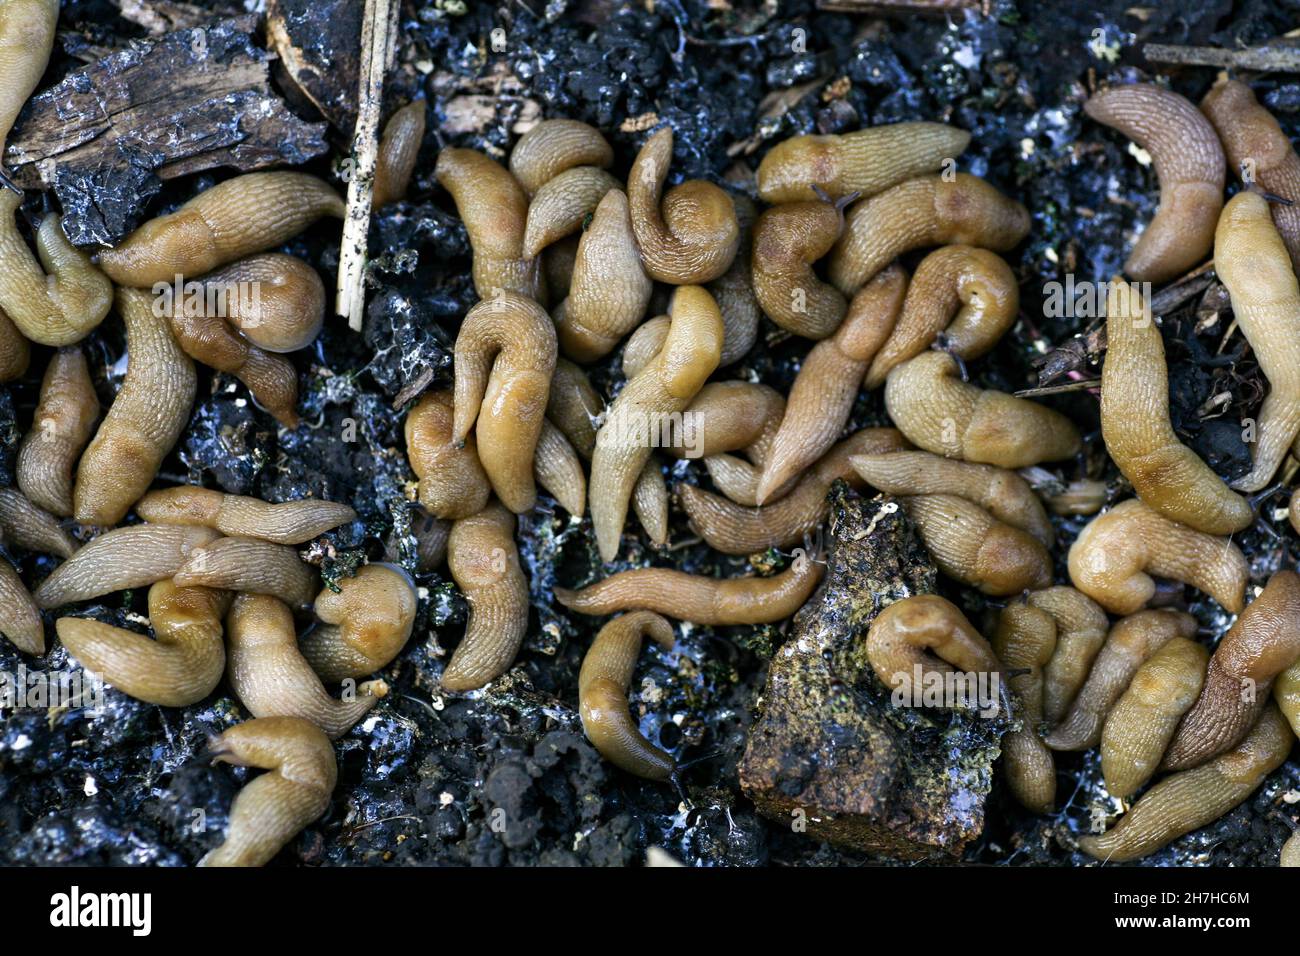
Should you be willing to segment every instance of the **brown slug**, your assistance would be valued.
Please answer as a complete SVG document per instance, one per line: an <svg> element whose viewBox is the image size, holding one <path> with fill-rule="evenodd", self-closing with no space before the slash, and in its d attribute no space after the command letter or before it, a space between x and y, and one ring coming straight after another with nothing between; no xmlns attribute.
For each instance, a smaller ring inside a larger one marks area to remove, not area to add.
<svg viewBox="0 0 1300 956"><path fill-rule="evenodd" d="M17 573L4 555L0 554L0 634L25 653L35 656L43 655L45 651L44 629L39 609Z"/></svg>
<svg viewBox="0 0 1300 956"><path fill-rule="evenodd" d="M373 182L372 209L378 209L404 198L414 171L426 127L426 103L422 100L414 100L394 112L385 125L379 145Z"/></svg>
<svg viewBox="0 0 1300 956"><path fill-rule="evenodd" d="M511 151L509 162L510 171L529 196L535 196L546 184L565 171L580 166L606 168L613 162L613 150L600 131L585 123L570 119L551 119L538 122L522 135Z"/></svg>
<svg viewBox="0 0 1300 956"><path fill-rule="evenodd" d="M666 452L676 457L707 459L726 452L747 449L761 460L779 425L786 407L785 400L777 390L766 385L742 380L708 382L700 390L682 417L691 424L670 437L672 441L663 448Z"/></svg>
<svg viewBox="0 0 1300 956"><path fill-rule="evenodd" d="M652 454L645 463L633 489L630 502L634 513L654 546L663 547L667 542L669 531L669 496L667 486L662 473L661 462L657 455Z"/></svg>
<svg viewBox="0 0 1300 956"><path fill-rule="evenodd" d="M255 346L272 353L286 353L305 348L316 339L323 325L325 306L325 289L320 276L311 265L295 257L277 253L264 253L241 259L204 277L202 283L206 291L205 306L209 301L216 306L217 316L228 322Z"/></svg>
<svg viewBox="0 0 1300 956"><path fill-rule="evenodd" d="M592 385L585 372L577 364L559 356L552 379L546 413L547 417L564 435L583 459L589 460L594 452L597 430L595 424L603 414L605 405L603 397Z"/></svg>
<svg viewBox="0 0 1300 956"><path fill-rule="evenodd" d="M481 463L475 436L470 432L460 444L453 439L453 399L450 390L426 392L409 412L404 426L407 454L411 468L419 479L419 501L434 516L449 520L468 517L482 510L491 494L491 485Z"/></svg>
<svg viewBox="0 0 1300 956"><path fill-rule="evenodd" d="M341 525L357 520L357 513L348 505L316 499L305 499L273 504L254 497L235 495L189 485L182 485L148 493L136 503L135 512L145 521L156 524L198 525L216 529L228 537L248 537L283 545L304 544Z"/></svg>
<svg viewBox="0 0 1300 956"><path fill-rule="evenodd" d="M857 195L851 194L838 201L816 199L773 206L762 213L754 225L751 256L753 289L763 312L779 326L793 334L813 339L823 339L835 332L845 318L848 302L840 291L817 277L812 265L828 253L840 237L844 224L843 207Z"/></svg>
<svg viewBox="0 0 1300 956"><path fill-rule="evenodd" d="M17 483L29 501L60 517L71 517L73 513L73 473L78 459L94 431L100 408L83 351L76 347L67 347L57 351L50 359L42 380L39 402L33 415L32 425L19 448L15 469Z"/></svg>
<svg viewBox="0 0 1300 956"><path fill-rule="evenodd" d="M1099 480L1086 478L1068 482L1062 491L1055 493L1045 492L1045 499L1048 508L1053 514L1091 516L1100 511L1109 499L1105 482Z"/></svg>
<svg viewBox="0 0 1300 956"><path fill-rule="evenodd" d="M251 537L220 537L210 543L194 548L172 578L181 587L200 586L276 597L296 610L304 610L312 604L318 585L316 569L302 561L294 548Z"/></svg>
<svg viewBox="0 0 1300 956"><path fill-rule="evenodd" d="M4 312L0 309L0 384L21 378L27 371L30 363L30 345L28 341Z"/></svg>
<svg viewBox="0 0 1300 956"><path fill-rule="evenodd" d="M595 213L604 197L612 191L621 191L622 185L620 181L605 171L591 166L580 166L566 170L550 179L540 188L529 204L522 247L523 256L530 259L539 255L552 244L567 236L580 233L587 218ZM551 294L559 298L558 290L548 281ZM627 229L630 234L631 229L629 216Z"/></svg>
<svg viewBox="0 0 1300 956"><path fill-rule="evenodd" d="M587 488L586 475L577 452L562 432L544 418L534 454L534 476L538 484L552 495L563 508L578 519L585 513Z"/></svg>
<svg viewBox="0 0 1300 956"><path fill-rule="evenodd" d="M315 600L314 609L320 624L303 636L299 643L301 653L324 682L337 683L349 678L360 678L386 667L404 648L413 630L418 601L415 585L407 572L395 564L369 563L360 568L355 575L338 579L337 590L327 587L321 590Z"/></svg>
<svg viewBox="0 0 1300 956"><path fill-rule="evenodd" d="M1055 800L1056 783L1054 756L1043 742L1037 729L1043 718L1044 669L1054 653L1058 641L1055 620L1046 612L1026 603L1013 602L1001 611L991 645L999 661L1010 671L1024 671L1007 677L1007 683L1019 701L1020 728L1002 736L1002 772L1013 795L1025 807L1035 813L1051 813Z"/></svg>
<svg viewBox="0 0 1300 956"><path fill-rule="evenodd" d="M1273 696L1278 706L1299 738L1300 736L1300 660L1284 670L1276 679L1273 686Z"/></svg>
<svg viewBox="0 0 1300 956"><path fill-rule="evenodd" d="M0 531L12 543L23 549L56 556L66 559L72 557L79 545L61 526L57 518L34 504L18 491L11 488L0 488Z"/></svg>
<svg viewBox="0 0 1300 956"><path fill-rule="evenodd" d="M724 330L723 348L719 363L721 367L732 365L750 352L757 339L762 310L753 289L751 256L753 226L758 214L753 202L743 195L733 195L733 200L740 231L737 253L731 265L723 275L706 284L706 288L715 299L722 314Z"/></svg>
<svg viewBox="0 0 1300 956"><path fill-rule="evenodd" d="M1029 605L1050 614L1056 625L1056 650L1044 668L1043 683L1043 719L1050 725L1055 725L1063 719L1087 677L1094 659L1106 640L1110 626L1106 613L1097 603L1072 587L1059 585L1032 592L1026 596Z"/></svg>
<svg viewBox="0 0 1300 956"><path fill-rule="evenodd" d="M53 49L59 15L59 0L7 0L0 8L0 77L5 78L0 94L0 162L4 154L7 138L18 116L45 72Z"/></svg>

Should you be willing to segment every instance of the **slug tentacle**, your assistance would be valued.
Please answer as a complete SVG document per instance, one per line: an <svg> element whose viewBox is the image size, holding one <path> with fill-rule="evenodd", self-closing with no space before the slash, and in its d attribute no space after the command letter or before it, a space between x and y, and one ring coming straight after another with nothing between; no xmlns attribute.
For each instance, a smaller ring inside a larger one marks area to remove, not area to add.
<svg viewBox="0 0 1300 956"><path fill-rule="evenodd" d="M531 510L536 498L533 470L534 454L546 410L557 354L556 330L548 315L535 301L508 292L476 304L464 319L456 341L453 413L453 440L464 443L471 428L476 426L479 458L498 498L515 513Z"/></svg>
<svg viewBox="0 0 1300 956"><path fill-rule="evenodd" d="M1232 614L1243 610L1248 568L1243 554L1229 539L1208 535L1161 516L1138 499L1128 499L1094 518L1079 535L1067 554L1069 572L1072 584L1114 614L1131 614L1145 606L1156 591L1151 574L1187 583L1210 595Z"/></svg>
<svg viewBox="0 0 1300 956"><path fill-rule="evenodd" d="M1219 138L1206 118L1184 97L1155 85L1142 83L1110 88L1094 94L1084 103L1084 111L1093 119L1120 132L1148 152L1160 183L1160 204L1125 263L1125 272L1137 281L1162 282L1178 277L1201 262L1212 246L1215 224L1222 206L1226 164Z"/></svg>
<svg viewBox="0 0 1300 956"><path fill-rule="evenodd" d="M903 497L901 501L936 564L946 575L990 595L1004 596L1049 586L1052 576L1052 559L1041 543L1025 532L995 519L981 507L961 497L944 494L924 494Z"/></svg>
<svg viewBox="0 0 1300 956"><path fill-rule="evenodd" d="M522 250L524 256L530 259L539 255L554 242L580 231L586 218L594 213L605 196L612 191L621 191L621 182L605 171L592 166L579 166L565 171L548 180L537 192L528 207ZM558 290L552 287L551 294L558 297ZM629 217L627 229L629 234L631 229Z"/></svg>
<svg viewBox="0 0 1300 956"><path fill-rule="evenodd" d="M199 525L216 529L226 536L255 538L281 545L304 544L341 525L357 520L357 514L350 506L318 499L305 499L274 504L253 497L233 495L189 485L148 492L136 505L135 511L145 521L158 524Z"/></svg>
<svg viewBox="0 0 1300 956"><path fill-rule="evenodd" d="M400 200L406 195L426 129L426 101L414 100L393 113L385 126L379 145L375 170L372 198L372 208L377 209Z"/></svg>
<svg viewBox="0 0 1300 956"><path fill-rule="evenodd" d="M1056 649L1044 670L1043 699L1043 718L1051 726L1063 720L1079 690L1086 680L1093 661L1106 639L1110 626L1105 611L1089 597L1069 586L1054 586L1030 593L1027 597L1028 604L1047 613L1055 620L1057 631Z"/></svg>
<svg viewBox="0 0 1300 956"><path fill-rule="evenodd" d="M38 606L18 575L5 556L0 555L0 635L6 638L20 650L35 657L45 653L44 629Z"/></svg>
<svg viewBox="0 0 1300 956"><path fill-rule="evenodd" d="M330 740L310 722L292 717L265 717L241 723L223 733L211 745L214 761L269 770L246 785L234 799L225 841L202 858L198 865L205 867L263 866L279 852L295 835L326 812L337 780L337 764Z"/></svg>
<svg viewBox="0 0 1300 956"><path fill-rule="evenodd" d="M183 588L166 579L152 585L148 595L149 619L156 639L89 619L64 616L55 623L58 636L70 654L112 686L137 699L162 706L185 707L203 700L216 688L225 669L226 655L223 640L223 619L231 603L231 593L199 587Z"/></svg>
<svg viewBox="0 0 1300 956"><path fill-rule="evenodd" d="M813 264L826 255L840 237L844 225L843 206L839 202L812 200L774 206L763 212L754 225L752 263L754 292L764 312L779 326L794 334L814 339L823 339L835 332L845 318L848 301L837 289L819 279L813 269Z"/></svg>
<svg viewBox="0 0 1300 956"><path fill-rule="evenodd" d="M753 289L751 256L753 225L757 217L757 211L752 201L742 195L732 196L740 231L740 236L736 255L731 265L723 275L707 284L706 288L715 299L722 314L724 329L724 341L719 365L723 367L734 364L749 353L757 339L762 310Z"/></svg>
<svg viewBox="0 0 1300 956"><path fill-rule="evenodd" d="M1007 678L1007 683L1019 700L1021 728L1004 734L1002 740L1003 772L1014 796L1027 809L1040 814L1050 813L1054 805L1056 786L1054 757L1040 737L1037 728L1043 719L1044 668L1055 652L1057 641L1057 627L1051 615L1029 604L1012 603L1001 612L992 643L993 649L1003 666L1012 671L1025 671Z"/></svg>
<svg viewBox="0 0 1300 956"><path fill-rule="evenodd" d="M297 611L310 607L316 593L318 578L315 569L301 560L295 548L250 537L222 537L212 542L193 549L172 579L179 587L200 586L276 597Z"/></svg>
<svg viewBox="0 0 1300 956"><path fill-rule="evenodd" d="M56 515L69 518L73 512L73 474L77 460L91 437L100 409L84 355L78 347L61 348L49 361L42 382L39 402L33 416L32 424L19 449L15 470L18 486L31 502Z"/></svg>
<svg viewBox="0 0 1300 956"><path fill-rule="evenodd" d="M534 197L548 183L567 170L582 166L605 168L613 162L613 150L600 132L588 124L570 119L552 119L539 122L521 136L511 152L509 161L510 171L527 194Z"/></svg>
<svg viewBox="0 0 1300 956"><path fill-rule="evenodd" d="M56 556L66 559L71 557L79 545L61 526L55 517L35 505L19 492L11 488L0 488L0 536L6 537L14 544L23 549Z"/></svg>
<svg viewBox="0 0 1300 956"><path fill-rule="evenodd" d="M418 602L415 587L409 575L398 566L372 563L362 566L354 576L339 579L336 590L322 589L315 601L315 613L323 624L306 634L299 643L302 654L322 680L333 683L369 675L388 665L403 649L412 634Z"/></svg>
<svg viewBox="0 0 1300 956"><path fill-rule="evenodd" d="M468 517L482 510L491 495L491 485L481 463L476 438L471 432L460 445L453 438L453 399L450 390L425 392L408 414L405 424L405 436L410 466L419 479L419 501L435 517L451 520Z"/></svg>
<svg viewBox="0 0 1300 956"><path fill-rule="evenodd" d="M622 769L642 778L659 781L671 779L677 763L672 756L649 742L641 733L629 711L628 694L643 636L649 636L666 649L673 647L674 635L671 624L661 616L648 611L634 611L611 620L600 630L583 659L579 677L579 711L585 734L603 757Z"/></svg>
<svg viewBox="0 0 1300 956"><path fill-rule="evenodd" d="M891 691L913 687L918 670L923 680L927 674L936 673L946 677L956 672L989 674L1001 672L1002 666L993 649L954 604L936 595L916 595L895 602L884 608L871 624L866 637L866 650L868 661L876 675ZM968 693L973 684L958 685L958 707L979 707L981 703Z"/></svg>

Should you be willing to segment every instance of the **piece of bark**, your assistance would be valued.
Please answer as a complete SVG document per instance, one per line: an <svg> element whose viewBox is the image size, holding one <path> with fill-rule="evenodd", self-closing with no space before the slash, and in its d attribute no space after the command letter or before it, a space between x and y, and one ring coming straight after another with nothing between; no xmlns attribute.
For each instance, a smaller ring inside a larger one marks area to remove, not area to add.
<svg viewBox="0 0 1300 956"><path fill-rule="evenodd" d="M365 4L356 0L268 0L266 25L269 44L279 57L277 71L339 131L351 136L357 120L357 94L360 72L360 41Z"/></svg>
<svg viewBox="0 0 1300 956"><path fill-rule="evenodd" d="M203 6L170 0L112 0L123 18L142 27L155 36L173 31L198 27L218 17L237 17L243 12L232 2L209 2Z"/></svg>

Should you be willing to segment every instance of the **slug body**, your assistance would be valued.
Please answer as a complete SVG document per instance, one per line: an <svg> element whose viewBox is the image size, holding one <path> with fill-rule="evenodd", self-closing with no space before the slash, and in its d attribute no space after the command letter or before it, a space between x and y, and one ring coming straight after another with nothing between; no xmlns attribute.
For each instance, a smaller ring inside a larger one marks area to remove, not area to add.
<svg viewBox="0 0 1300 956"><path fill-rule="evenodd" d="M1020 704L1020 729L1007 732L1002 739L1003 770L1012 793L1023 806L1036 813L1050 813L1054 804L1056 787L1054 757L1040 737L1037 728L1043 717L1044 668L1053 655L1057 641L1057 629L1054 619L1044 611L1025 603L1012 603L1001 612L992 645L997 657L1007 669L1026 671L1006 679Z"/></svg>
<svg viewBox="0 0 1300 956"><path fill-rule="evenodd" d="M343 219L346 204L324 180L296 171L244 173L200 193L172 213L146 222L115 248L100 253L100 267L117 285L145 288L172 283L177 275L193 279L249 255L279 246L325 215Z"/></svg>
<svg viewBox="0 0 1300 956"><path fill-rule="evenodd" d="M3 311L0 311L0 383L12 381L22 377L26 372L30 363L30 343Z"/></svg>
<svg viewBox="0 0 1300 956"><path fill-rule="evenodd" d="M738 361L749 353L757 339L762 310L753 289L752 270L752 234L757 215L753 202L743 195L735 195L733 199L740 230L740 238L737 253L730 267L722 276L708 283L706 287L717 302L723 317L724 341L720 365L725 367Z"/></svg>
<svg viewBox="0 0 1300 956"><path fill-rule="evenodd" d="M475 437L472 433L466 435L462 446L453 439L453 393L445 390L425 393L407 415L405 431L408 458L412 469L420 480L419 501L436 517L451 520L468 517L482 510L491 495L491 484L481 462Z"/></svg>
<svg viewBox="0 0 1300 956"><path fill-rule="evenodd" d="M99 413L99 404L89 373L84 353L78 348L64 348L51 357L42 381L39 402L33 416L32 426L20 446L16 464L16 480L24 495L37 506L62 517L70 517L73 512L73 472L78 458L90 439Z"/></svg>
<svg viewBox="0 0 1300 956"><path fill-rule="evenodd" d="M416 100L395 111L385 126L379 146L373 184L372 206L375 210L405 197L415 167L426 127L426 102Z"/></svg>
<svg viewBox="0 0 1300 956"><path fill-rule="evenodd" d="M39 609L17 573L4 556L0 555L0 634L22 651L33 656L43 655L45 651L44 629Z"/></svg>
<svg viewBox="0 0 1300 956"><path fill-rule="evenodd" d="M213 318L223 318L255 346L272 353L286 353L305 348L316 339L323 325L325 304L325 289L320 276L312 266L298 258L276 253L266 253L247 257L206 276L203 280L206 307L211 302L215 307Z"/></svg>
<svg viewBox="0 0 1300 956"><path fill-rule="evenodd" d="M1152 84L1133 84L1100 91L1085 101L1084 110L1091 118L1122 133L1149 153L1160 184L1160 204L1125 263L1125 272L1136 281L1163 282L1178 277L1200 263L1211 249L1216 221L1224 201L1225 159L1219 138L1206 118L1184 97Z"/></svg>
<svg viewBox="0 0 1300 956"><path fill-rule="evenodd" d="M202 586L276 597L295 609L301 610L311 606L318 584L316 570L301 560L294 548L251 537L224 537L192 550L174 577L175 584L182 586Z"/></svg>
<svg viewBox="0 0 1300 956"><path fill-rule="evenodd" d="M865 641L868 661L876 675L891 691L906 688L914 679L919 667L921 675L936 673L946 676L956 673L996 673L1001 671L1001 665L993 649L954 604L936 595L916 595L886 606L871 624ZM968 695L957 702L962 706L978 706L977 702Z"/></svg>
<svg viewBox="0 0 1300 956"><path fill-rule="evenodd" d="M65 559L70 558L77 549L77 543L61 526L55 517L35 505L19 492L11 488L0 488L0 540L7 539L21 548L31 551L58 556Z"/></svg>
<svg viewBox="0 0 1300 956"><path fill-rule="evenodd" d="M225 841L200 861L200 867L257 867L269 862L299 832L326 812L337 781L337 763L329 738L308 721L292 717L265 717L242 723L226 731L211 744L214 761L268 770L247 784L237 796L232 807Z"/></svg>
<svg viewBox="0 0 1300 956"><path fill-rule="evenodd" d="M844 222L842 206L838 203L812 200L784 204L770 208L759 217L753 229L752 273L755 294L764 312L778 325L794 334L814 339L823 339L832 334L846 317L847 300L837 289L819 279L813 270L813 264L827 254L840 236Z"/></svg>
<svg viewBox="0 0 1300 956"><path fill-rule="evenodd" d="M1084 594L1068 586L1054 586L1030 593L1027 597L1029 605L1050 614L1056 625L1056 649L1044 668L1043 683L1043 717L1049 725L1055 725L1063 719L1078 692L1086 680L1093 661L1104 643L1109 632L1109 621L1103 609Z"/></svg>
<svg viewBox="0 0 1300 956"><path fill-rule="evenodd" d="M605 196L612 191L621 191L622 184L613 176L601 169L590 166L580 166L562 172L546 182L529 203L523 242L523 255L528 258L536 257L558 240L581 231L586 218L594 213ZM552 297L560 298L562 290L550 281L548 276L548 286ZM630 218L627 227L630 233Z"/></svg>
<svg viewBox="0 0 1300 956"><path fill-rule="evenodd" d="M3 158L7 138L19 114L44 74L53 48L59 12L59 0L7 0L0 7L0 74L4 79L4 88L0 93L0 163Z"/></svg>
<svg viewBox="0 0 1300 956"><path fill-rule="evenodd" d="M563 508L576 517L581 517L585 511L586 501L586 476L577 452L562 432L544 418L534 456L534 475L538 484L549 492Z"/></svg>
<svg viewBox="0 0 1300 956"><path fill-rule="evenodd" d="M612 148L600 132L588 124L569 119L552 119L539 122L522 135L511 152L509 163L511 173L529 196L534 196L549 182L567 170L582 166L606 168L614 161Z"/></svg>
<svg viewBox="0 0 1300 956"><path fill-rule="evenodd" d="M675 643L672 626L663 617L648 611L635 611L613 619L601 629L583 659L579 677L579 711L585 734L603 757L622 769L642 778L659 781L671 779L677 763L671 755L650 743L639 730L629 711L628 694L643 636L649 636L667 650Z"/></svg>
<svg viewBox="0 0 1300 956"><path fill-rule="evenodd" d="M935 562L944 573L989 595L1004 596L1048 586L1051 582L1052 562L1046 548L1029 534L995 519L984 509L962 497L942 494L904 496L903 504Z"/></svg>
<svg viewBox="0 0 1300 956"><path fill-rule="evenodd" d="M333 683L349 678L359 678L373 673L388 665L403 649L412 634L418 602L415 588L408 574L398 567L381 564L366 564L354 576L340 579L337 592L326 587L317 596L314 607L316 615L322 623L299 641L302 654L322 680Z"/></svg>
<svg viewBox="0 0 1300 956"><path fill-rule="evenodd" d="M1300 660L1279 674L1273 686L1273 695L1278 706L1298 737L1300 737Z"/></svg>
<svg viewBox="0 0 1300 956"><path fill-rule="evenodd" d="M137 502L135 511L143 520L157 524L197 525L213 528L230 537L250 537L282 545L300 545L312 540L330 530L357 519L356 512L347 505L315 499L308 499L272 504L252 497L227 494L213 490L186 485L150 492Z"/></svg>
<svg viewBox="0 0 1300 956"><path fill-rule="evenodd" d="M579 366L562 357L557 359L555 371L548 396L547 417L562 432L582 458L589 461L594 451L597 431L595 423L603 414L605 401Z"/></svg>

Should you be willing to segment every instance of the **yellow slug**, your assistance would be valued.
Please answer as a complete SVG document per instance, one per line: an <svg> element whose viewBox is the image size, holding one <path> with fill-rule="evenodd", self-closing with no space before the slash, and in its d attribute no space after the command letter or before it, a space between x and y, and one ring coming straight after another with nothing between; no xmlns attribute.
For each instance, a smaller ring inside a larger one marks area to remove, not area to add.
<svg viewBox="0 0 1300 956"><path fill-rule="evenodd" d="M706 284L707 289L717 302L723 317L724 337L720 366L728 366L738 361L749 353L757 339L762 310L753 289L751 256L753 224L757 217L757 211L752 201L742 195L732 196L740 231L737 253L731 265L723 275Z"/></svg>
<svg viewBox="0 0 1300 956"><path fill-rule="evenodd" d="M407 454L412 469L420 480L419 501L435 517L451 520L468 517L482 510L491 494L491 485L481 463L476 440L471 432L460 446L453 438L453 403L451 391L427 391L408 414L405 424Z"/></svg>
<svg viewBox="0 0 1300 956"><path fill-rule="evenodd" d="M322 588L315 601L315 613L322 623L305 635L299 645L303 655L322 680L333 683L349 678L359 678L373 673L388 665L402 650L412 633L418 602L415 586L407 572L395 565L373 563L362 566L354 576L339 579L336 590Z"/></svg>
<svg viewBox="0 0 1300 956"><path fill-rule="evenodd" d="M1004 667L1011 671L1025 671L1007 678L1007 683L1019 700L1020 728L1004 734L1002 741L1002 769L1011 792L1022 805L1036 813L1049 814L1054 806L1056 786L1054 757L1039 735L1038 726L1043 720L1044 668L1053 655L1057 642L1057 629L1054 619L1044 611L1025 603L1013 602L1001 611L992 642L993 650Z"/></svg>
<svg viewBox="0 0 1300 956"><path fill-rule="evenodd" d="M12 381L22 377L26 373L30 363L30 345L28 341L3 311L0 309L0 383Z"/></svg>
<svg viewBox="0 0 1300 956"><path fill-rule="evenodd" d="M22 494L11 488L0 488L0 532L14 544L24 549L68 559L77 550L78 544L61 526L57 518L35 505Z"/></svg>
<svg viewBox="0 0 1300 956"><path fill-rule="evenodd" d="M250 537L282 545L304 544L332 529L357 519L356 513L350 506L318 499L305 499L274 504L253 497L233 495L189 485L183 485L150 492L138 501L134 510L145 521L158 524L198 525L213 528L230 537Z"/></svg>
<svg viewBox="0 0 1300 956"><path fill-rule="evenodd" d="M589 461L594 450L596 438L596 422L604 412L604 400L579 366L562 357L557 360L548 398L547 417L566 437L580 456Z"/></svg>
<svg viewBox="0 0 1300 956"><path fill-rule="evenodd" d="M45 654L44 630L39 609L17 573L4 556L0 554L0 633L23 652L35 656Z"/></svg>
<svg viewBox="0 0 1300 956"><path fill-rule="evenodd" d="M0 7L0 77L5 78L0 94L0 159L4 155L7 138L20 112L35 89L46 69L53 49L60 5L58 0L6 0Z"/></svg>
<svg viewBox="0 0 1300 956"><path fill-rule="evenodd" d="M586 476L577 452L562 432L544 418L534 454L534 476L538 484L550 493L563 508L576 518L584 515L586 504Z"/></svg>
<svg viewBox="0 0 1300 956"><path fill-rule="evenodd" d="M292 256L275 253L264 253L241 259L203 278L206 305L210 302L216 305L219 317L226 320L254 345L268 352L286 353L304 348L316 339L323 325L325 305L325 289L319 274L308 263Z"/></svg>
<svg viewBox="0 0 1300 956"><path fill-rule="evenodd" d="M1049 725L1055 725L1063 719L1087 677L1093 661L1106 640L1110 626L1106 613L1097 603L1071 586L1052 586L1026 595L1029 605L1050 614L1056 625L1056 649L1044 670L1043 701L1043 717Z"/></svg>
<svg viewBox="0 0 1300 956"><path fill-rule="evenodd" d="M535 196L546 184L565 171L575 167L586 166L602 168L609 166L613 160L612 148L598 130L588 124L570 119L552 119L539 122L522 135L511 152L509 161L510 171L529 196Z"/></svg>
<svg viewBox="0 0 1300 956"><path fill-rule="evenodd" d="M296 550L292 547L250 537L223 537L193 549L174 576L174 582L181 586L202 586L276 597L298 611L309 607L314 599L318 582L316 570L301 560Z"/></svg>
<svg viewBox="0 0 1300 956"><path fill-rule="evenodd" d="M77 461L93 432L100 408L83 352L78 347L66 347L51 356L42 381L39 401L33 416L32 424L19 449L15 469L18 486L34 504L62 517L70 517L73 512L73 472Z"/></svg>
<svg viewBox="0 0 1300 956"><path fill-rule="evenodd" d="M426 126L426 102L421 100L415 100L394 112L386 124L379 145L372 192L372 206L376 209L401 200L406 194L418 157Z"/></svg>
<svg viewBox="0 0 1300 956"><path fill-rule="evenodd" d="M754 292L764 312L779 326L794 334L814 339L822 339L834 333L846 316L847 300L840 291L817 277L812 265L828 253L841 235L844 223L842 201L815 200L780 204L762 212L753 228L752 277Z"/></svg>
<svg viewBox="0 0 1300 956"><path fill-rule="evenodd" d="M547 181L532 199L528 207L522 251L526 258L536 257L558 240L582 230L584 221L597 210L604 197L612 191L621 191L621 182L604 170L591 166L579 166L560 173ZM561 293L547 278L551 294L558 298ZM628 219L629 235L631 227Z"/></svg>

